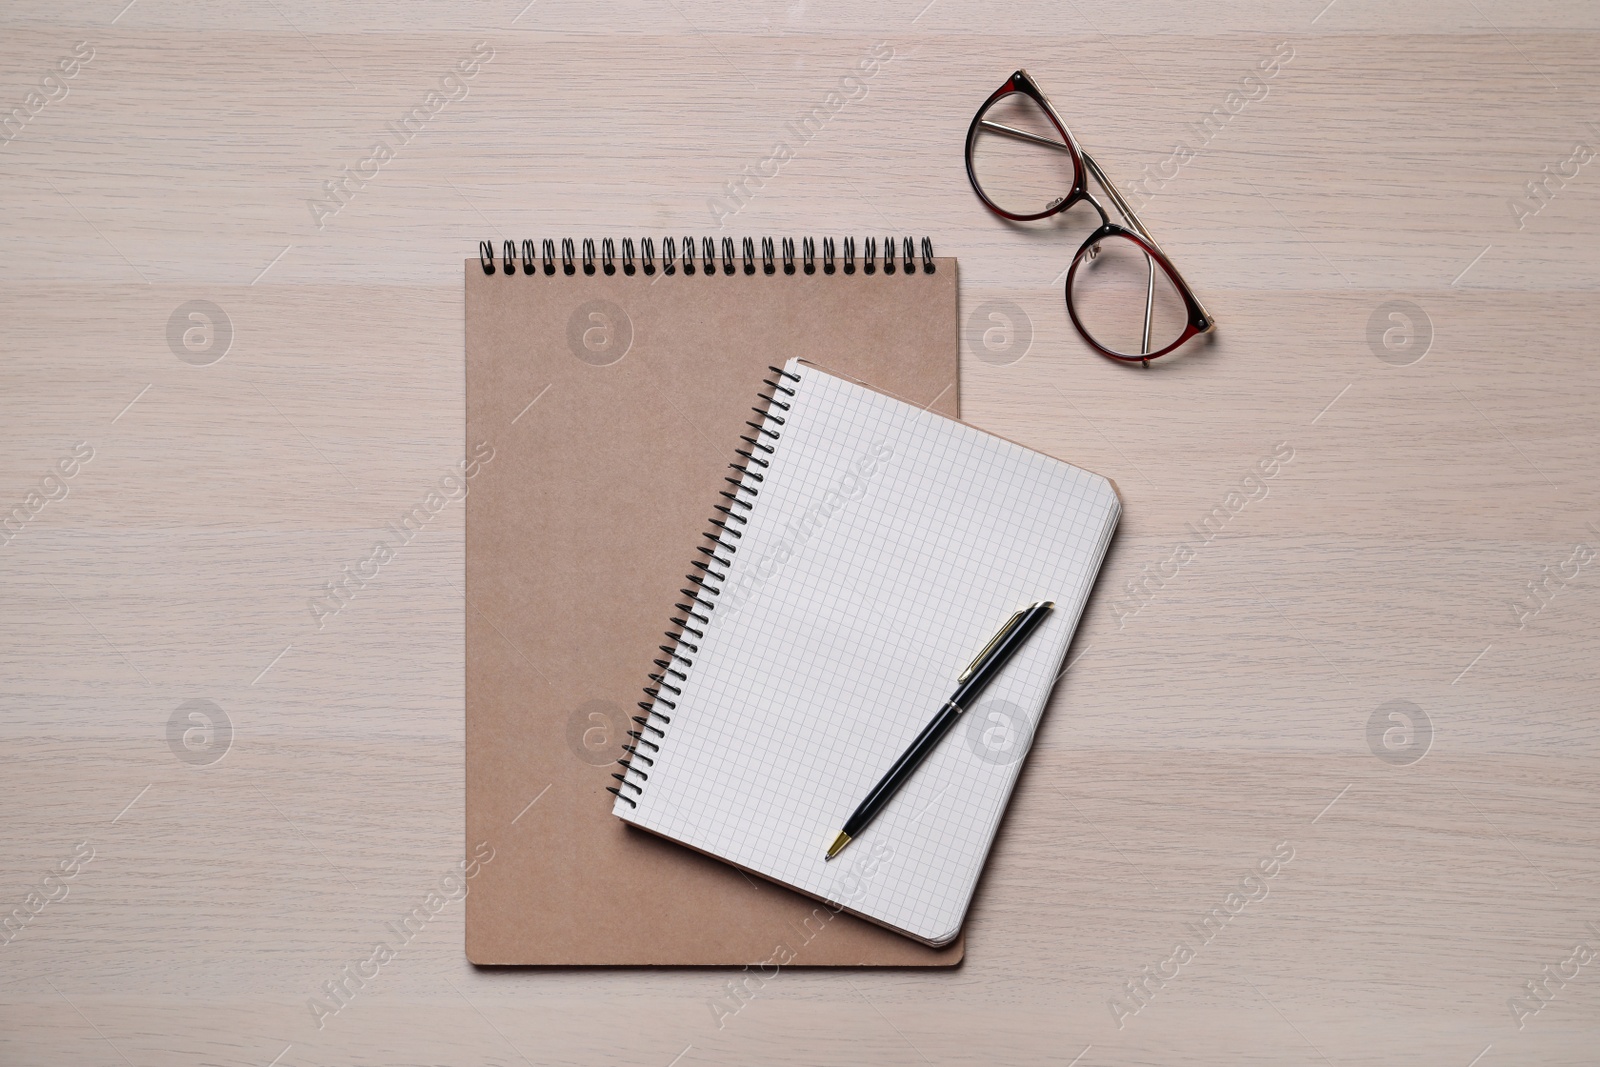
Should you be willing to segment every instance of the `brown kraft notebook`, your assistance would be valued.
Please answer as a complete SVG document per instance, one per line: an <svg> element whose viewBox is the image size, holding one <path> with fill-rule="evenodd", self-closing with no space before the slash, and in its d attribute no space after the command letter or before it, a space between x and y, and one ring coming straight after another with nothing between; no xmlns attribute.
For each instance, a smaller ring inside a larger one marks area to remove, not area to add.
<svg viewBox="0 0 1600 1067"><path fill-rule="evenodd" d="M957 264L909 241L815 246L725 239L676 242L522 242L465 262L466 449L479 460L466 501L466 823L468 852L491 846L466 899L466 956L482 965L741 965L771 960L804 966L949 966L962 959L963 939L940 948L926 946L624 823L611 814L613 775L668 638L695 551L739 457L732 449L753 413L751 387L766 368L798 357L818 361L912 404L958 417Z"/></svg>

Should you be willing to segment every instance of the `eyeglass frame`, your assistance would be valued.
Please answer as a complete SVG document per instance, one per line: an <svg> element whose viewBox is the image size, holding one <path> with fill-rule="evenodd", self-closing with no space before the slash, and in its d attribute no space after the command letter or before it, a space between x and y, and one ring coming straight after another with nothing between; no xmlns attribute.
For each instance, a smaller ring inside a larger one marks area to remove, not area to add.
<svg viewBox="0 0 1600 1067"><path fill-rule="evenodd" d="M1071 320L1082 337L1099 353L1117 361L1144 363L1170 353L1197 335L1213 332L1216 321L1207 313L1189 286L1131 207L1093 159L1080 146L1056 110L1024 69L1018 69L977 111L967 132L964 156L969 183L983 204L1001 217L1014 222L1038 221L1065 212L1085 200L1097 211L1102 223L1082 244L1072 260L1065 283L1064 298ZM1080 320L1072 298L1073 280L1080 265L1093 259L1101 242L1110 237L1124 237L1138 245L1150 261L1150 267L1140 356L1113 351L1095 339ZM1036 214L1016 214L997 205L984 191L974 169L973 150L979 133L985 129L1070 153L1075 167L1072 189ZM1179 338L1158 352L1149 352L1156 264L1162 268L1185 304L1186 324ZM999 100L1017 92L1037 102L1064 139L1059 142L983 118ZM1092 175L1132 230L1112 222L1105 208L1088 189L1088 177Z"/></svg>

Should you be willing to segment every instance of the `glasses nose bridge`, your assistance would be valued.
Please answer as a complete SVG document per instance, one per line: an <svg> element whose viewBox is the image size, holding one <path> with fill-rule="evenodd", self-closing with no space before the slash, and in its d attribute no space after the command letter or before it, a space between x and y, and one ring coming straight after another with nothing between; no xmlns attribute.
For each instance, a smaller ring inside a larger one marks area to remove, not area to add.
<svg viewBox="0 0 1600 1067"><path fill-rule="evenodd" d="M1111 219L1105 208L1093 194L1086 189L1079 189L1059 198L1051 205L1048 216L1035 221L1048 223L1053 219L1065 219L1071 217L1070 212L1080 204L1087 203L1097 216L1096 223L1081 243L1075 256L1083 253L1091 243L1100 238L1111 224ZM1071 229L1077 231L1079 226L1073 225Z"/></svg>
<svg viewBox="0 0 1600 1067"><path fill-rule="evenodd" d="M1078 202L1087 202L1095 211L1099 218L1099 225L1089 239L1085 241L1086 246L1102 230L1110 224L1111 220L1109 215L1105 208L1087 187L1085 187L1077 191L1075 203L1067 203L1071 198L1066 198L1063 202L1062 212L1067 211Z"/></svg>

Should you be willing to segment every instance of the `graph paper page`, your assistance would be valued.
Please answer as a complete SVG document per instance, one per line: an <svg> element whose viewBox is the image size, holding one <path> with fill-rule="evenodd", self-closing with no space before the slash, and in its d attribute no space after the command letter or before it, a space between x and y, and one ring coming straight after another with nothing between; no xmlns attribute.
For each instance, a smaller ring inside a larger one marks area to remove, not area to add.
<svg viewBox="0 0 1600 1067"><path fill-rule="evenodd" d="M1010 793L1121 511L1107 479L793 361L783 425L767 423L779 435L751 495L733 552L718 552L732 563L697 638L671 709L646 779L613 809L626 820L933 944L958 933ZM958 675L1013 611L1043 599L1057 607L876 819L832 862L824 851L850 813L953 693Z"/></svg>

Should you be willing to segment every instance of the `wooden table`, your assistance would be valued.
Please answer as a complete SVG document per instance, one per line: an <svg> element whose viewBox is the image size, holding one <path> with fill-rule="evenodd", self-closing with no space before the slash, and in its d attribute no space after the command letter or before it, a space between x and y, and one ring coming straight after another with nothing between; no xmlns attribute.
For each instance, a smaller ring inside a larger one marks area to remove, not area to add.
<svg viewBox="0 0 1600 1067"><path fill-rule="evenodd" d="M1591 1064L1600 1016L1600 737L1595 730L1600 377L1593 311L1600 278L1600 23L1579 3L1191 5L766 4L319 5L288 0L212 7L105 0L76 7L19 1L3 15L3 226L0 508L23 507L0 546L0 906L22 911L0 952L0 1062L22 1064L1331 1064ZM320 1030L307 1001L423 897L462 854L462 510L453 504L320 630L307 603L461 457L463 261L482 239L718 233L927 235L962 263L963 411L972 422L1116 478L1127 513L971 915L965 965L940 973L786 971L719 1029L712 1009L729 976L719 971L477 971L463 959L461 905L451 904ZM1069 328L1058 287L1085 220L1011 229L981 210L963 179L960 141L976 104L1025 63L1188 275L1221 324L1215 343L1141 370L1094 357ZM711 200L769 157L786 124L821 106L829 121L734 211ZM874 46L892 56L837 110L827 96ZM374 140L422 108L392 158L373 160Z"/></svg>

